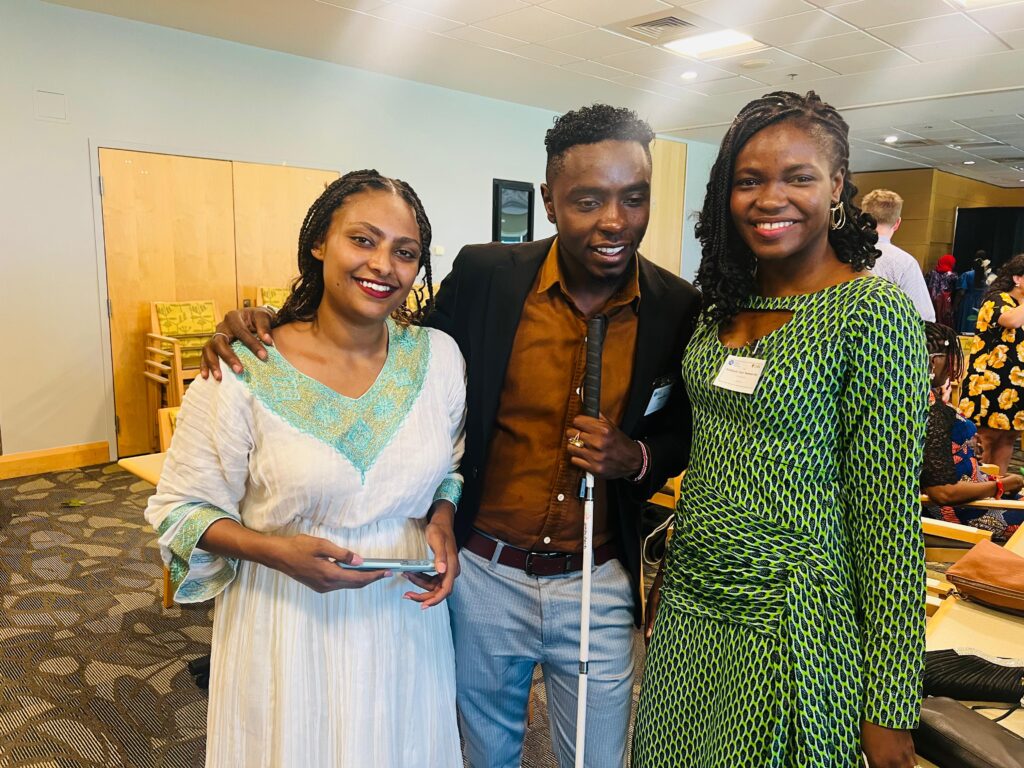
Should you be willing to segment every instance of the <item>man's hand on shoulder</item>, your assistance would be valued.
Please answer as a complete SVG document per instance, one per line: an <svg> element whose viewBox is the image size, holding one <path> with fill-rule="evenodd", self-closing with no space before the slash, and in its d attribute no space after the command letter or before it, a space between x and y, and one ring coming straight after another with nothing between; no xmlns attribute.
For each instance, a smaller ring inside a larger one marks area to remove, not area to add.
<svg viewBox="0 0 1024 768"><path fill-rule="evenodd" d="M264 307L248 307L240 310L231 310L216 327L216 333L203 347L200 367L201 375L205 379L212 373L215 380L221 380L220 360L224 361L237 375L244 371L241 362L230 346L234 341L239 340L261 360L268 358L265 345L272 346L273 340L270 331L274 314L272 310Z"/></svg>

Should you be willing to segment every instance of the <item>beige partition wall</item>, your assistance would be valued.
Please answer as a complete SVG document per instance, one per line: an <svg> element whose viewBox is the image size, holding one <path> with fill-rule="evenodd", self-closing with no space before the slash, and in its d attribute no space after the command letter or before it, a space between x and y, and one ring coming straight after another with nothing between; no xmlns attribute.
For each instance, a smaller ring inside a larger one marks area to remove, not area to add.
<svg viewBox="0 0 1024 768"><path fill-rule="evenodd" d="M656 138L652 145L652 172L651 215L647 233L641 246L641 251L645 257L676 275L680 274L681 253L684 221L684 202L687 147L685 143Z"/></svg>
<svg viewBox="0 0 1024 768"><path fill-rule="evenodd" d="M953 234L957 208L1013 206L1024 206L1024 189L1004 188L933 169L854 173L853 180L859 191L858 199L873 189L884 188L897 192L905 200L902 215L903 222L893 238L895 244L912 254L926 271L932 268L941 256L952 251Z"/></svg>
<svg viewBox="0 0 1024 768"><path fill-rule="evenodd" d="M222 311L235 307L236 284L231 162L109 149L100 149L99 160L103 186L102 203L115 409L118 422L118 454L122 456L151 452L151 415L147 402L147 385L143 375L143 337L150 329L150 302L213 299Z"/></svg>
<svg viewBox="0 0 1024 768"><path fill-rule="evenodd" d="M257 287L288 287L297 275L297 242L299 230L309 206L323 191L325 186L339 177L337 172L269 165L234 162L232 166L234 182L234 206L238 294L237 300L240 307L245 300L254 301Z"/></svg>

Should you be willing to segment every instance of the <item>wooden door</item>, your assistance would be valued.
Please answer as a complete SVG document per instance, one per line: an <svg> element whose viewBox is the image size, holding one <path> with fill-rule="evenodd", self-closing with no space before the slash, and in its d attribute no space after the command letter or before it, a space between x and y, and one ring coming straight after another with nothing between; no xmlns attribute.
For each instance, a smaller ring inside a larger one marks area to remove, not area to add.
<svg viewBox="0 0 1024 768"><path fill-rule="evenodd" d="M309 207L324 190L325 186L340 177L337 172L281 166L236 162L232 164L234 183L234 204L238 297L238 305L254 300L257 287L289 287L297 274L297 245L299 230Z"/></svg>
<svg viewBox="0 0 1024 768"><path fill-rule="evenodd" d="M652 144L652 167L651 214L648 229L641 247L641 253L650 260L676 275L680 274L681 253L684 222L684 200L687 145L681 142L657 139Z"/></svg>
<svg viewBox="0 0 1024 768"><path fill-rule="evenodd" d="M118 456L126 456L155 451L156 415L147 398L147 380L142 376L144 337L150 329L150 302L213 299L221 313L236 306L237 289L235 271L234 222L232 207L232 175L230 162L111 149L99 149L100 171L103 181L102 207L110 322L115 408L118 421Z"/></svg>

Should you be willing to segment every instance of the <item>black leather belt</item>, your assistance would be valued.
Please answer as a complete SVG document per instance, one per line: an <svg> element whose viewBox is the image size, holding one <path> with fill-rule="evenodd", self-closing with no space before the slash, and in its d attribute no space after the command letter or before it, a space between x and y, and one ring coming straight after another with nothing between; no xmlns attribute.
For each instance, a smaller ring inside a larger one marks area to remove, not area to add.
<svg viewBox="0 0 1024 768"><path fill-rule="evenodd" d="M524 571L529 576L550 576L580 571L582 566L583 553L543 552L530 551L505 544L497 560L498 563ZM498 541L473 530L464 544L465 548L484 559L491 560L498 545ZM609 542L594 549L593 562L596 567L619 556L619 550L616 542Z"/></svg>

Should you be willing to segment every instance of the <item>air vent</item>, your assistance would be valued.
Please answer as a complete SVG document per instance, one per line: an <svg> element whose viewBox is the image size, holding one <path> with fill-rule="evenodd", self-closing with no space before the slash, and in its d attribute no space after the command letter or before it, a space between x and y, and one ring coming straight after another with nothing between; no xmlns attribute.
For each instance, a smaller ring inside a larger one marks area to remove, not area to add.
<svg viewBox="0 0 1024 768"><path fill-rule="evenodd" d="M1011 164L1020 163L1024 160L1024 156L1018 155L1018 156L995 158L990 158L992 162L1003 164Z"/></svg>
<svg viewBox="0 0 1024 768"><path fill-rule="evenodd" d="M629 26L628 28L638 34L655 41L668 37L676 38L682 30L695 28L695 25L674 16L665 16Z"/></svg>
<svg viewBox="0 0 1024 768"><path fill-rule="evenodd" d="M889 146L896 148L915 148L931 146L935 146L940 143L931 140L923 139L910 139L896 142L887 146Z"/></svg>

